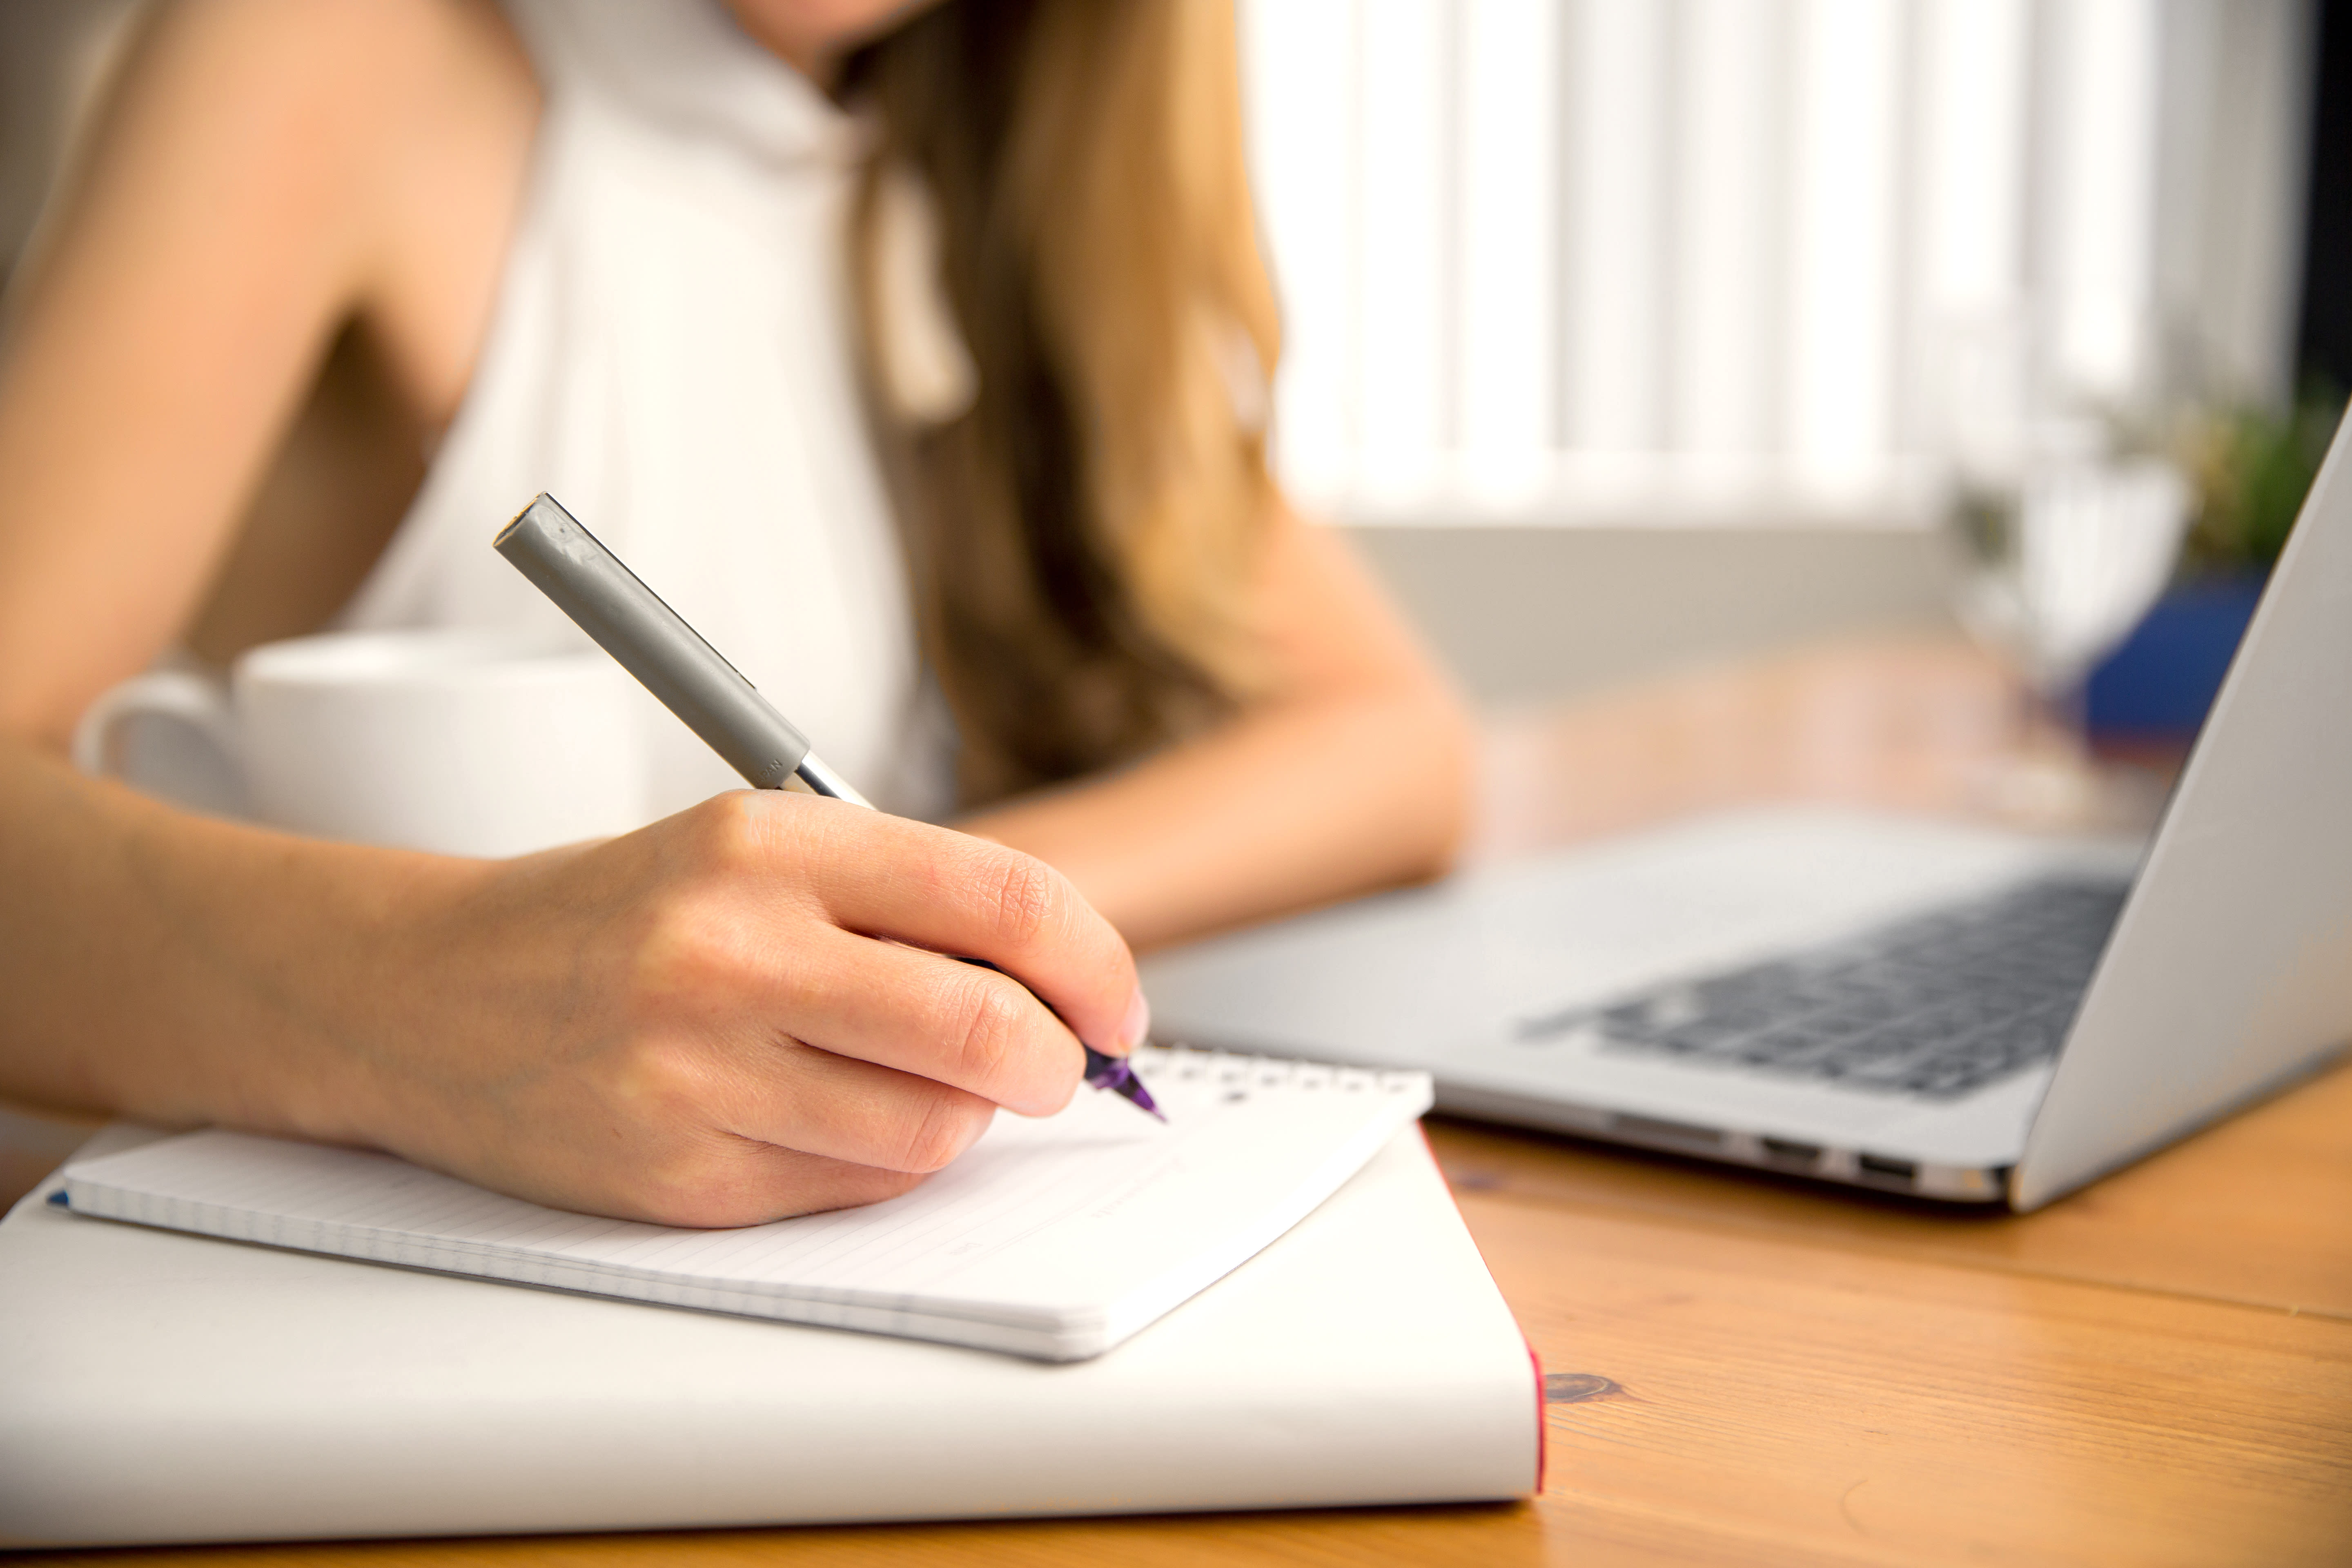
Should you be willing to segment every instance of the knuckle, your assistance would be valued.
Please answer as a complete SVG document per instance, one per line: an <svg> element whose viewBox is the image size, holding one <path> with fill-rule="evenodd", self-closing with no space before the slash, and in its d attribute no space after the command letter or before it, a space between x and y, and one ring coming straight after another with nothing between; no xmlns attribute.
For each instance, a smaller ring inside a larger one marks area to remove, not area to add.
<svg viewBox="0 0 2352 1568"><path fill-rule="evenodd" d="M709 1021L741 1015L780 991L797 993L813 984L811 974L821 970L761 904L726 894L688 892L653 903L642 911L620 970L629 1004L644 1020Z"/></svg>
<svg viewBox="0 0 2352 1568"><path fill-rule="evenodd" d="M614 1110L626 1124L640 1128L672 1128L692 1122L709 1089L706 1066L698 1053L678 1039L656 1037L635 1041L622 1053L610 1080L609 1096Z"/></svg>
<svg viewBox="0 0 2352 1568"><path fill-rule="evenodd" d="M1043 862L1026 855L1009 851L993 858L993 863L982 876L980 887L983 913L995 938L1010 947L1020 948L1032 944L1045 933L1055 917L1059 903L1059 876Z"/></svg>
<svg viewBox="0 0 2352 1568"><path fill-rule="evenodd" d="M702 899L682 896L661 900L645 910L630 970L638 996L657 1002L681 998L707 997L731 990L739 978L740 958L722 914Z"/></svg>
<svg viewBox="0 0 2352 1568"><path fill-rule="evenodd" d="M695 862L699 869L721 875L738 873L761 863L770 854L772 831L768 812L754 792L740 789L717 795L689 809L688 816Z"/></svg>
<svg viewBox="0 0 2352 1568"><path fill-rule="evenodd" d="M985 1105L950 1090L921 1094L903 1113L890 1138L891 1158L880 1163L896 1172L926 1174L942 1169L966 1149L984 1127L989 1112Z"/></svg>
<svg viewBox="0 0 2352 1568"><path fill-rule="evenodd" d="M993 1085L1011 1065L1024 1033L1023 1005L1010 992L1010 987L982 971L975 971L961 985L962 994L956 1009L961 1023L956 1039L957 1064L965 1081L982 1085Z"/></svg>

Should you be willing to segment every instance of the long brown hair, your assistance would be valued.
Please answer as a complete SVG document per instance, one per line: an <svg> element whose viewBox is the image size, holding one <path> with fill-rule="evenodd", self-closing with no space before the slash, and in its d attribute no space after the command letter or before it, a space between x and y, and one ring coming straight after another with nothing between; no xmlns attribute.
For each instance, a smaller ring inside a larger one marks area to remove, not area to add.
<svg viewBox="0 0 2352 1568"><path fill-rule="evenodd" d="M938 423L908 417L881 389L874 400L893 477L928 654L961 730L961 782L966 805L1128 760L1192 731L1246 694L1258 677L1242 592L1271 507L1259 405L1278 350L1275 308L1257 247L1244 164L1232 7L1226 0L947 0L845 61L838 91L880 126L852 221L853 269L869 371L877 368L887 306L877 285L883 196L892 178L919 179L936 215L940 281L974 374L968 404Z"/></svg>

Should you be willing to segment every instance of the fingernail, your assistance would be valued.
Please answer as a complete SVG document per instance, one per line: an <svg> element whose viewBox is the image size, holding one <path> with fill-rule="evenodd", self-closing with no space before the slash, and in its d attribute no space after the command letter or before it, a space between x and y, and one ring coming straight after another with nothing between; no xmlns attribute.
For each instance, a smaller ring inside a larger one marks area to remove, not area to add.
<svg viewBox="0 0 2352 1568"><path fill-rule="evenodd" d="M1121 1027L1120 1045L1122 1050L1130 1052L1144 1044L1149 1034L1151 1015L1149 1004L1139 986L1133 994Z"/></svg>

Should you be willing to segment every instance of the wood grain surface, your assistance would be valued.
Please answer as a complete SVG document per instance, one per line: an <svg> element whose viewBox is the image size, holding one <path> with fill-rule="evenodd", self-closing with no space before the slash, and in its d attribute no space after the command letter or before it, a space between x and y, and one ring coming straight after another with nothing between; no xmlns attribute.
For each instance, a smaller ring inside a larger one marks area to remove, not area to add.
<svg viewBox="0 0 2352 1568"><path fill-rule="evenodd" d="M2352 1562L2352 1066L2343 1066L2032 1216L1973 1214L1466 1122L1433 1121L1432 1136L1473 1234L1549 1372L1551 1464L1542 1497L1496 1507L61 1554L19 1560L81 1564L720 1564L1439 1563L2345 1564ZM1959 645L1909 643L1828 648L1498 725L1483 854L1506 855L1701 807L1761 798L1838 799L2064 826L2131 820L2162 776L2098 769L2035 738L1997 671Z"/></svg>

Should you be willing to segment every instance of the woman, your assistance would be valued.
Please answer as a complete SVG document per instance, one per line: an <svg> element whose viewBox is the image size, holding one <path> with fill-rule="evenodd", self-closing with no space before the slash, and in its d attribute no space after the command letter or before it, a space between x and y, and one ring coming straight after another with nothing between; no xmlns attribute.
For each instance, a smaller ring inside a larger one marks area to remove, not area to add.
<svg viewBox="0 0 2352 1568"><path fill-rule="evenodd" d="M215 1122L379 1147L541 1202L680 1224L734 1225L888 1196L954 1158L998 1109L1050 1114L1077 1084L1080 1041L1123 1053L1149 1025L1128 949L1438 869L1464 812L1464 729L1442 684L1337 540L1299 523L1266 480L1259 427L1275 335L1241 169L1229 14L1210 0L967 0L914 12L886 0L741 0L716 7L423 0L213 0L165 7L144 26L91 147L12 290L0 425L0 1095L176 1124ZM644 569L863 785L908 809L940 811L954 773L957 828L721 785L681 731L656 766L677 811L635 834L508 862L474 862L310 841L184 814L67 769L58 753L90 699L177 647L215 663L257 642L322 627L520 621L546 613L485 545L496 522L550 487Z"/></svg>

